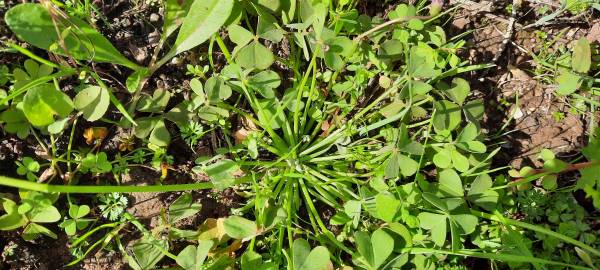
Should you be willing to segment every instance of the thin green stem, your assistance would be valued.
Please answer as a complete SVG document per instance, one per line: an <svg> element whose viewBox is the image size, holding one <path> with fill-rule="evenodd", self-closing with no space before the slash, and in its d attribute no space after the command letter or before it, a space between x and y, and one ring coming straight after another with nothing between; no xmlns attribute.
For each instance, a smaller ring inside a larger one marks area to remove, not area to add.
<svg viewBox="0 0 600 270"><path fill-rule="evenodd" d="M54 192L65 193L88 193L92 194L99 193L110 193L114 192L123 193L146 192L168 192L183 191L207 189L213 189L213 183L209 182L185 184L163 185L135 186L97 186L75 185L51 185L32 182L4 176L0 176L0 185L22 189L50 193Z"/></svg>

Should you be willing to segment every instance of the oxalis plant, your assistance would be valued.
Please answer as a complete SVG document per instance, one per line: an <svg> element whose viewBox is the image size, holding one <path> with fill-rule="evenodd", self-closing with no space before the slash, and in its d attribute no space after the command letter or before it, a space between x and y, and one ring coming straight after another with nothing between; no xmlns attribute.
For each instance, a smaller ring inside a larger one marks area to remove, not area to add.
<svg viewBox="0 0 600 270"><path fill-rule="evenodd" d="M48 134L52 141L80 117L92 122L102 119L111 103L125 118L113 123L132 130L135 137L146 140L149 149L162 156L172 139L166 120L182 127L189 122L202 122L225 131L225 143L214 156L198 156L194 172L207 175L211 182L174 185L134 186L81 186L69 180L69 185L50 185L3 177L0 184L45 193L163 192L215 188L232 188L247 201L229 217L205 220L196 230L179 229L176 222L197 214L201 206L194 203L190 194L183 195L161 212L159 227L148 229L130 214L121 210L110 216L111 223L89 225L87 207L72 204L61 225L70 236L77 263L93 251L113 243L133 269L152 269L162 264L188 269L397 269L404 267L423 269L460 266L462 257L476 257L520 267L541 269L549 265L585 269L579 265L535 257L523 233L531 231L575 246L578 256L591 267L600 252L589 244L549 229L506 217L512 187L538 179L539 173L520 172L515 181L495 172L503 168L490 168L491 159L501 148L490 149L480 125L484 107L460 74L489 67L485 65L470 65L457 55L465 43L460 36L448 38L438 23L450 10L441 11L441 3L420 1L415 5L399 4L383 18L358 14L355 1L249 1L219 0L174 1L164 1L164 24L161 38L149 65L143 68L127 59L90 25L55 8L50 2L20 4L8 10L5 20L17 37L52 54L66 57L52 63L13 43L8 46L32 58L0 104L4 104L2 116L6 130L21 136ZM144 96L144 86L149 77L176 56L208 41L210 70L193 69L188 94L177 104L169 104L171 92L161 89ZM88 173L100 176L113 171L118 162L109 161L106 153L95 151L58 153L53 142L48 149L52 160L48 166L60 170L59 163L78 164L70 174ZM125 85L130 94L126 107L88 63L111 62L133 70ZM0 217L0 229L10 230L35 224L12 198L2 197L5 215ZM72 99L60 89L59 79L77 74L90 79ZM129 246L121 242L120 233L130 224L142 237ZM118 194L103 197L103 210L124 206ZM212 54L218 47L226 63L216 66ZM88 134L91 142L106 136L100 128ZM570 167L550 166L548 174L558 174ZM47 222L57 222L62 215L54 213ZM175 241L186 241L183 249L176 250ZM546 153L543 159L556 165L555 159ZM584 187L595 187L588 178ZM101 234L98 240L91 241L94 234Z"/></svg>

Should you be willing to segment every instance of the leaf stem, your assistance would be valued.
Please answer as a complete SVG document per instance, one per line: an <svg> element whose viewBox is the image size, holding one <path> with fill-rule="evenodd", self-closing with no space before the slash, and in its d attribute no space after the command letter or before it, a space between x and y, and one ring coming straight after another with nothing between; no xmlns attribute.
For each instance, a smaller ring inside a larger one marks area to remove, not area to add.
<svg viewBox="0 0 600 270"><path fill-rule="evenodd" d="M185 184L163 185L135 186L111 186L61 185L52 185L37 183L19 179L4 176L0 176L0 185L22 189L49 193L53 192L66 193L87 193L91 194L100 193L109 193L116 192L123 193L146 192L169 192L195 190L206 189L212 189L214 185L210 182L208 182Z"/></svg>

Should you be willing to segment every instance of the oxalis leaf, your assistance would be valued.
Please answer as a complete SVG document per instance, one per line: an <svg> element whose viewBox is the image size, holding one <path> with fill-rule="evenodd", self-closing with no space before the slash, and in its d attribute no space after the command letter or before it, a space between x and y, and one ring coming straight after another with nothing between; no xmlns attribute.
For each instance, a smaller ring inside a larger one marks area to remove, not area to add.
<svg viewBox="0 0 600 270"><path fill-rule="evenodd" d="M301 239L297 239L292 243L293 258L293 262L294 270L325 270L332 269L329 252L326 247L320 246L316 247L311 251L308 241Z"/></svg>
<svg viewBox="0 0 600 270"><path fill-rule="evenodd" d="M101 118L106 112L108 108L110 103L110 99L109 94L107 89L96 86L89 86L77 94L74 100L74 107L83 112L83 117L89 121L95 121Z"/></svg>
<svg viewBox="0 0 600 270"><path fill-rule="evenodd" d="M267 48L263 45L258 42L259 41L254 41L240 50L235 57L235 62L244 68L249 69L255 68L261 70L267 69L275 60L273 53Z"/></svg>
<svg viewBox="0 0 600 270"><path fill-rule="evenodd" d="M5 20L10 29L21 39L31 44L36 47L62 55L69 55L78 60L93 60L97 62L108 62L118 64L133 69L137 69L140 67L126 58L103 36L88 24L78 18L72 17L63 20L59 15L57 20L53 21L50 12L40 4L28 3L24 3L15 6L8 11L5 16ZM68 51L67 54L59 43L58 29Z"/></svg>
<svg viewBox="0 0 600 270"><path fill-rule="evenodd" d="M73 109L73 103L67 95L55 89L54 85L50 84L45 84L29 89L24 98L23 112L30 123L35 126L45 126L51 124L55 121L53 116L58 116L63 118L69 115Z"/></svg>
<svg viewBox="0 0 600 270"><path fill-rule="evenodd" d="M187 15L184 19L180 30L172 50L166 57L172 57L180 53L193 48L208 40L212 35L218 31L221 26L226 22L233 8L233 0L195 0L190 7Z"/></svg>
<svg viewBox="0 0 600 270"><path fill-rule="evenodd" d="M377 269L383 264L393 251L394 247L394 239L387 232L382 229L378 229L370 236L365 232L358 232L354 235L356 240L358 253L364 258L364 262L371 266L367 269Z"/></svg>

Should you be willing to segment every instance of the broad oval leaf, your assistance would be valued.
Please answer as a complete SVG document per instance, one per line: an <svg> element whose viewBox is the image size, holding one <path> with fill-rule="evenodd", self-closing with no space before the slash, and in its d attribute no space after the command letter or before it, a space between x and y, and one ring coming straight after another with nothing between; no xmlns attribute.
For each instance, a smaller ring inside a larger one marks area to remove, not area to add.
<svg viewBox="0 0 600 270"><path fill-rule="evenodd" d="M586 38L582 38L577 41L573 50L572 59L571 65L574 71L582 73L586 73L590 70L592 57L590 43Z"/></svg>
<svg viewBox="0 0 600 270"><path fill-rule="evenodd" d="M190 7L187 15L184 19L180 30L174 45L171 55L173 56L193 48L208 40L212 35L218 31L221 26L226 22L233 8L233 0L195 0Z"/></svg>
<svg viewBox="0 0 600 270"><path fill-rule="evenodd" d="M89 86L77 94L74 99L74 106L83 113L83 117L89 121L95 121L101 118L106 112L109 106L110 102L110 97L107 89L97 86Z"/></svg>
<svg viewBox="0 0 600 270"><path fill-rule="evenodd" d="M171 34L177 30L182 23L184 18L188 12L192 1L187 0L183 1L179 0L164 0L165 7L165 11L163 27L163 34L161 38L162 40L166 40Z"/></svg>
<svg viewBox="0 0 600 270"><path fill-rule="evenodd" d="M26 117L33 126L45 126L51 124L55 121L53 116L58 116L63 118L69 115L72 111L74 106L70 98L62 92L55 89L54 85L50 84L43 84L28 90L24 97L23 111Z"/></svg>
<svg viewBox="0 0 600 270"><path fill-rule="evenodd" d="M133 69L137 69L140 67L126 58L101 34L92 27L83 21L75 17L69 17L65 19L59 16L54 22L49 11L40 4L29 3L25 3L14 6L5 15L5 20L10 29L21 39L39 48L51 51L56 54L69 55L76 59L83 60L93 60L97 62L108 62L118 64ZM63 39L66 49L69 51L66 53L59 43L59 36L56 27Z"/></svg>
<svg viewBox="0 0 600 270"><path fill-rule="evenodd" d="M254 236L258 233L258 228L255 222L244 218L239 216L231 216L224 220L224 229L226 234L231 237L235 239L246 239L250 238Z"/></svg>

